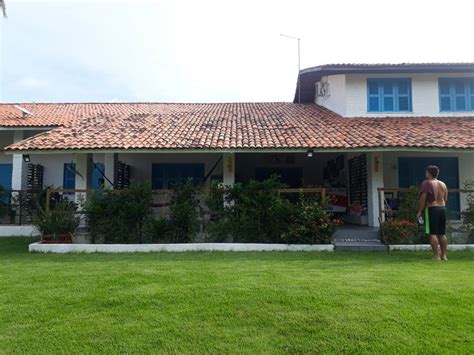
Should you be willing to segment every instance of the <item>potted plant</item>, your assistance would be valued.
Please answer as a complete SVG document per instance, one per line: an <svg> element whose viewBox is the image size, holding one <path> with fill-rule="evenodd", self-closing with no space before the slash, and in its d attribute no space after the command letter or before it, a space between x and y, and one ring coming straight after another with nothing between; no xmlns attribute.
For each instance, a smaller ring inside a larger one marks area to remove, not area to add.
<svg viewBox="0 0 474 355"><path fill-rule="evenodd" d="M33 223L42 234L42 243L71 243L74 230L75 230L79 223L79 219L76 215L76 209L73 203L59 202L54 209L47 210L39 207L33 217Z"/></svg>

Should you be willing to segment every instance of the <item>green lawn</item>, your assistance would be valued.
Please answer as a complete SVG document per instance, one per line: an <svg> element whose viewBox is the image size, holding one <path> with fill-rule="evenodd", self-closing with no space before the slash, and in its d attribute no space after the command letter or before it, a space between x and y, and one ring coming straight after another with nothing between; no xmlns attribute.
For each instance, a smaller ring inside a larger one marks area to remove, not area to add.
<svg viewBox="0 0 474 355"><path fill-rule="evenodd" d="M452 252L448 263L432 262L428 253L295 253L291 252L227 253L84 254L53 255L27 253L29 238L0 238L0 353L22 352L43 353L132 353L155 352L195 353L214 352L274 353L279 352L302 353L310 352L431 353L451 352L474 353L474 252Z"/></svg>

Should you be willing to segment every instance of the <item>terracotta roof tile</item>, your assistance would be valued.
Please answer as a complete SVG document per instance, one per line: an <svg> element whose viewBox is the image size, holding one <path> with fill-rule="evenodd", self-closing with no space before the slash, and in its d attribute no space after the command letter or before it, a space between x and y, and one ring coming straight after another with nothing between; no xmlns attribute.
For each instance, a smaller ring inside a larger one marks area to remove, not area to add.
<svg viewBox="0 0 474 355"><path fill-rule="evenodd" d="M32 111L34 115L24 118L6 105L0 105L0 123L4 125L21 120L31 120L35 117L46 125L50 125L54 122L62 126L10 146L7 150L44 150L89 149L93 150L110 149L257 149L333 149L395 147L419 147L449 149L474 149L474 118L415 117L347 118L314 104L270 103L175 104L132 103L128 104L53 104L19 105ZM10 117L8 112L13 112L19 116Z"/></svg>

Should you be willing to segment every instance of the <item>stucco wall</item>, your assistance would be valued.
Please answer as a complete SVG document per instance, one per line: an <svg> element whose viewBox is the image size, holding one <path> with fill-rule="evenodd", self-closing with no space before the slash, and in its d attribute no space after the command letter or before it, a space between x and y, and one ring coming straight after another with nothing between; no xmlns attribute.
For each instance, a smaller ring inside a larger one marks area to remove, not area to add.
<svg viewBox="0 0 474 355"><path fill-rule="evenodd" d="M328 82L329 94L323 97L317 96L316 99L316 103L325 107L341 115L346 115L346 75L329 75L331 76L326 76L321 79L321 82Z"/></svg>
<svg viewBox="0 0 474 355"><path fill-rule="evenodd" d="M344 93L346 100L346 109L345 114L347 117L362 116L388 116L392 115L399 116L403 115L410 116L473 116L474 112L455 112L441 113L439 105L438 78L443 77L474 77L473 73L465 74L418 74L368 75L347 75L345 80L346 86ZM412 78L412 99L413 113L367 113L367 78L388 78L386 77L403 78ZM331 95L335 95L332 90Z"/></svg>
<svg viewBox="0 0 474 355"><path fill-rule="evenodd" d="M13 141L14 131L0 131L0 150L1 148L0 155L0 163L4 164L7 163L12 163L12 155L7 155L3 152L3 148L13 143Z"/></svg>

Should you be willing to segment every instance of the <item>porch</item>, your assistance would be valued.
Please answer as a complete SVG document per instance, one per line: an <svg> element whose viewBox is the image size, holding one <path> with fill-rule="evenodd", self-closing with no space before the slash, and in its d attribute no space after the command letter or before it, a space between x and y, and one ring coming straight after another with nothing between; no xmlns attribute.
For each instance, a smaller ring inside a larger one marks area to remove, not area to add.
<svg viewBox="0 0 474 355"><path fill-rule="evenodd" d="M232 152L220 153L208 151L178 152L120 152L114 153L32 154L26 159L20 155L13 155L13 170L17 176L21 176L21 185L16 180L15 185L27 190L50 187L64 189L97 189L102 185L115 188L125 188L132 182L150 182L154 190L167 190L175 184L190 179L208 189L212 181L219 181L226 185L248 181L252 179L262 180L276 174L288 188L311 188L322 189L331 202L330 211L343 219L347 225L378 227L383 218L381 211L380 188L397 189L419 184L423 178L425 165L435 164L441 167L440 179L446 181L450 189L459 189L465 180L474 178L474 154L467 152L388 151L366 152L359 151L329 152L315 152L309 150L275 152ZM455 192L450 195L450 205L454 211L463 211L466 207L466 196ZM27 219L2 219L3 225L24 225ZM76 199L78 194L66 193L70 199ZM365 230L358 238L363 239L369 230ZM20 208L10 205L13 210Z"/></svg>

